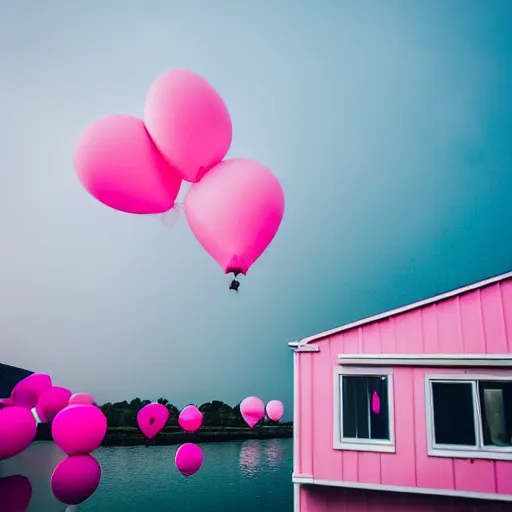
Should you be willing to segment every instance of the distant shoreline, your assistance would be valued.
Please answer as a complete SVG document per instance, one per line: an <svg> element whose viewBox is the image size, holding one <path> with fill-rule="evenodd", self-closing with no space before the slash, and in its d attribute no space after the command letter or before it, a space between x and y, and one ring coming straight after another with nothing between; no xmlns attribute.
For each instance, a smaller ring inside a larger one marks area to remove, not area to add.
<svg viewBox="0 0 512 512"><path fill-rule="evenodd" d="M260 426L253 429L234 427L203 427L198 431L193 433L185 432L175 427L169 427L165 429L153 439L149 441L144 437L138 428L130 427L119 427L109 428L102 445L106 447L127 446L141 446L145 445L166 446L177 445L189 442L197 443L224 442L241 440L258 439L293 438L293 425L289 424L282 425ZM36 441L52 441L50 426L46 424L40 424L38 430Z"/></svg>

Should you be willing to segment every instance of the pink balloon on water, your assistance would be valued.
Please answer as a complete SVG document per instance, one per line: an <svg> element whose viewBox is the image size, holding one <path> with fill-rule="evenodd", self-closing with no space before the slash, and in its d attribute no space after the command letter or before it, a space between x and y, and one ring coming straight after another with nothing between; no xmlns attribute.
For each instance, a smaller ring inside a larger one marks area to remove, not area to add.
<svg viewBox="0 0 512 512"><path fill-rule="evenodd" d="M36 405L40 396L44 391L52 386L52 382L50 376L45 374L32 374L17 383L13 389L9 398L7 399L0 400L0 405L9 406L19 406L31 409Z"/></svg>
<svg viewBox="0 0 512 512"><path fill-rule="evenodd" d="M55 444L69 456L87 454L99 448L107 432L107 420L101 409L92 405L71 405L60 411L54 419L52 425L52 434Z"/></svg>
<svg viewBox="0 0 512 512"><path fill-rule="evenodd" d="M27 510L31 500L32 494L32 487L30 482L27 477L18 474L0 479L0 510L3 512L24 512Z"/></svg>
<svg viewBox="0 0 512 512"><path fill-rule="evenodd" d="M203 415L198 408L194 405L188 405L180 412L178 420L180 427L184 430L188 432L192 432L196 431L201 427L203 419Z"/></svg>
<svg viewBox="0 0 512 512"><path fill-rule="evenodd" d="M186 443L179 447L176 453L175 462L177 469L186 477L193 475L199 470L203 462L203 454L201 449L198 445L191 443Z"/></svg>
<svg viewBox="0 0 512 512"><path fill-rule="evenodd" d="M71 393L68 389L54 386L54 387L49 388L42 393L35 408L35 411L39 420L44 423L52 421L57 414L66 407L68 406L71 395Z"/></svg>
<svg viewBox="0 0 512 512"><path fill-rule="evenodd" d="M56 467L51 478L51 486L53 494L58 500L67 505L77 505L85 501L95 492L99 485L101 478L101 467L95 458L90 455L78 455L76 456L68 457L60 462Z"/></svg>
<svg viewBox="0 0 512 512"><path fill-rule="evenodd" d="M164 405L157 403L150 403L139 410L137 416L137 420L139 427L145 436L149 439L154 438L164 427L169 417L169 411Z"/></svg>
<svg viewBox="0 0 512 512"><path fill-rule="evenodd" d="M148 132L161 153L184 180L191 182L199 181L209 169L221 161L229 150L232 139L232 125L230 115L222 98L206 80L196 73L186 70L173 70L158 77L152 85L146 99L144 119Z"/></svg>
<svg viewBox="0 0 512 512"><path fill-rule="evenodd" d="M142 120L128 115L113 115L95 121L82 135L75 150L74 164L79 180L87 191L100 202L116 210L136 214L157 214L170 210L173 206L181 185L181 178L170 167L158 151L149 136Z"/></svg>
<svg viewBox="0 0 512 512"><path fill-rule="evenodd" d="M272 400L267 404L266 409L267 415L269 419L276 422L280 421L284 414L284 406L282 402L277 400Z"/></svg>
<svg viewBox="0 0 512 512"><path fill-rule="evenodd" d="M95 400L93 396L91 394L87 393L77 393L73 395L72 395L70 399L69 400L69 405L93 405L95 404Z"/></svg>
<svg viewBox="0 0 512 512"><path fill-rule="evenodd" d="M37 432L37 424L30 410L23 407L11 406L0 410L0 460L8 459L17 455L29 447L34 439Z"/></svg>
<svg viewBox="0 0 512 512"><path fill-rule="evenodd" d="M244 420L252 429L265 415L265 405L262 400L256 397L252 396L243 400L240 405L240 411Z"/></svg>
<svg viewBox="0 0 512 512"><path fill-rule="evenodd" d="M187 221L196 238L206 251L216 260L226 273L232 272L245 274L265 250L278 231L284 212L284 195L280 183L270 170L254 160L242 159L232 159L223 161L212 169L201 181L191 187L185 199L185 210Z"/></svg>

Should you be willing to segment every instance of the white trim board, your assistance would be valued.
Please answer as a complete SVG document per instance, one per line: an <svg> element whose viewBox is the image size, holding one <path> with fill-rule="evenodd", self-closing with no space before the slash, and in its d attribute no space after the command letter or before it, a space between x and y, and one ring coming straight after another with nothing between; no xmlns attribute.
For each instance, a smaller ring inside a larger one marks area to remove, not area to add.
<svg viewBox="0 0 512 512"><path fill-rule="evenodd" d="M348 450L362 452L391 453L396 453L394 429L394 403L393 370L390 368L344 368L339 366L334 368L333 377L333 449L338 450ZM388 406L389 440L346 438L342 437L343 407L343 401L341 389L341 378L344 376L387 376Z"/></svg>
<svg viewBox="0 0 512 512"><path fill-rule="evenodd" d="M499 501L512 502L512 494L481 493L477 492L427 488L419 487L397 486L377 484L328 480L293 476L292 480L294 484L349 488L355 489L379 491L387 491L414 494L432 495L454 497Z"/></svg>
<svg viewBox="0 0 512 512"><path fill-rule="evenodd" d="M338 354L338 364L345 366L400 366L423 367L490 367L499 368L501 367L512 368L512 354Z"/></svg>
<svg viewBox="0 0 512 512"><path fill-rule="evenodd" d="M338 334L345 331L407 312L416 309L460 295L503 281L507 280L512 278L512 271L496 276L465 286L456 289L436 296L419 301L379 314L369 317L326 331L301 339L298 343L299 348L314 341Z"/></svg>

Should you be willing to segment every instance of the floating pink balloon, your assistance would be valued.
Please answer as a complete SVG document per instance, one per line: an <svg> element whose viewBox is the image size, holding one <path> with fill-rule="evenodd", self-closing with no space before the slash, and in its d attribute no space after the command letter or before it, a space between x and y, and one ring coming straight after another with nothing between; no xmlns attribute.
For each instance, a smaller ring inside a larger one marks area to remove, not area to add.
<svg viewBox="0 0 512 512"><path fill-rule="evenodd" d="M51 422L58 412L59 412L68 406L71 395L71 393L68 389L54 386L48 389L42 393L34 410L33 411L37 421L45 423Z"/></svg>
<svg viewBox="0 0 512 512"><path fill-rule="evenodd" d="M380 403L380 399L376 391L374 391L372 397L371 406L372 404L372 412L376 415L380 414L380 409L381 407Z"/></svg>
<svg viewBox="0 0 512 512"><path fill-rule="evenodd" d="M222 98L206 80L194 72L183 70L173 70L157 78L150 88L146 101L144 118L146 127L151 137L163 156L185 181L198 182L206 172L221 161L229 150L232 139L232 125L230 115Z"/></svg>
<svg viewBox="0 0 512 512"><path fill-rule="evenodd" d="M256 397L252 396L243 400L240 405L240 411L243 418L252 429L258 422L264 418L265 414L265 406L262 400Z"/></svg>
<svg viewBox="0 0 512 512"><path fill-rule="evenodd" d="M51 486L53 494L58 500L67 505L77 505L85 501L95 492L99 485L101 478L101 467L95 458L90 455L76 455L78 456L68 457L60 462L56 467L51 478Z"/></svg>
<svg viewBox="0 0 512 512"><path fill-rule="evenodd" d="M24 512L27 510L31 500L32 494L32 487L30 482L26 476L18 475L0 478L0 510L3 512Z"/></svg>
<svg viewBox="0 0 512 512"><path fill-rule="evenodd" d="M30 410L23 407L11 406L0 410L0 460L8 459L17 455L29 447L35 437L37 430L37 424Z"/></svg>
<svg viewBox="0 0 512 512"><path fill-rule="evenodd" d="M169 417L169 411L164 405L157 403L150 403L139 410L137 416L137 420L139 427L145 436L149 439L154 438L164 427Z"/></svg>
<svg viewBox="0 0 512 512"><path fill-rule="evenodd" d="M99 448L107 432L107 420L100 408L92 405L73 405L67 407L58 413L54 419L52 425L52 434L55 444L69 456L88 454Z"/></svg>
<svg viewBox="0 0 512 512"><path fill-rule="evenodd" d="M126 115L113 115L98 120L91 125L82 136L76 148L74 162L78 177L85 189L100 202L116 210L136 214L153 214L162 213L172 208L180 188L181 180L165 161L149 137L142 120Z"/></svg>
<svg viewBox="0 0 512 512"><path fill-rule="evenodd" d="M280 421L284 414L284 406L282 402L277 400L272 400L267 404L266 409L267 415L269 419L275 422Z"/></svg>
<svg viewBox="0 0 512 512"><path fill-rule="evenodd" d="M191 443L186 443L178 448L175 458L175 463L178 470L186 477L193 475L201 468L203 461L203 454L201 449L198 445Z"/></svg>
<svg viewBox="0 0 512 512"><path fill-rule="evenodd" d="M205 250L216 260L226 273L245 274L268 246L277 232L283 216L284 208L284 198L283 191L276 177L263 165L253 160L243 159L230 159L222 162L211 170L201 181L190 188L185 200L186 218L193 233Z"/></svg>
<svg viewBox="0 0 512 512"><path fill-rule="evenodd" d="M44 391L52 386L52 382L50 376L45 374L39 374L35 373L19 381L15 386L11 393L10 398L6 399L0 400L0 405L7 406L16 406L25 407L31 409L36 405L40 396Z"/></svg>
<svg viewBox="0 0 512 512"><path fill-rule="evenodd" d="M189 405L180 412L178 420L180 427L184 430L188 432L192 432L196 431L201 427L203 419L203 415L198 408L194 405Z"/></svg>
<svg viewBox="0 0 512 512"><path fill-rule="evenodd" d="M73 395L72 395L70 399L69 400L69 405L93 405L95 404L95 400L93 396L91 394L87 393L77 393Z"/></svg>

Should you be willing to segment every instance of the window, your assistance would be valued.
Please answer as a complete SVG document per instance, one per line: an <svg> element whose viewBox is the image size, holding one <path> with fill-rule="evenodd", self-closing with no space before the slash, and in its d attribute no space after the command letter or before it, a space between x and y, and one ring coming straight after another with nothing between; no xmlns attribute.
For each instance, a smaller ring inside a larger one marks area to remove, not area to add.
<svg viewBox="0 0 512 512"><path fill-rule="evenodd" d="M359 368L349 369L335 368L335 409L334 448L348 450L394 452L394 444L392 410L392 374L390 369L375 369Z"/></svg>
<svg viewBox="0 0 512 512"><path fill-rule="evenodd" d="M470 458L512 459L512 377L480 376L459 375L461 376L439 377L427 377L426 387L427 393L427 426L429 455Z"/></svg>

